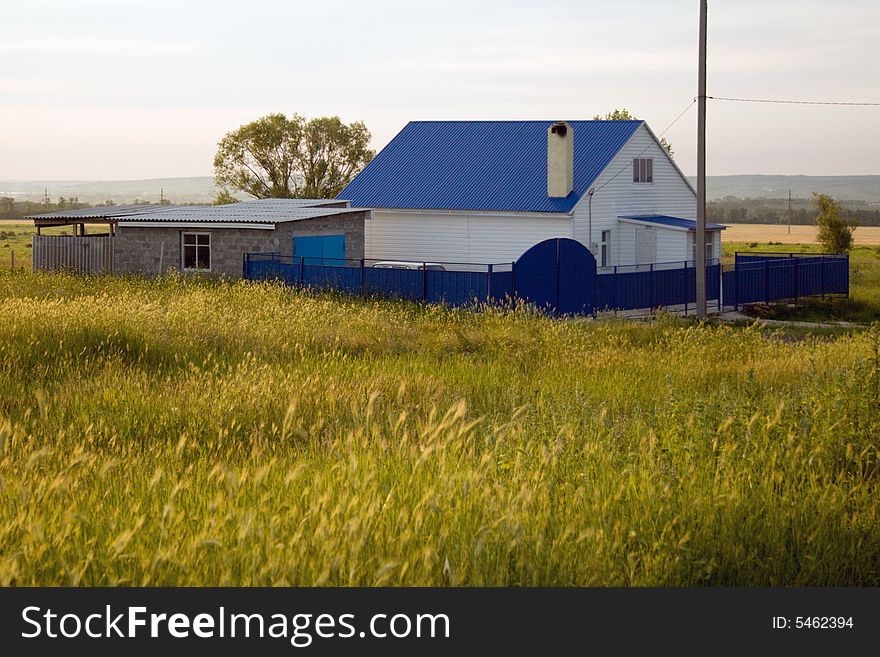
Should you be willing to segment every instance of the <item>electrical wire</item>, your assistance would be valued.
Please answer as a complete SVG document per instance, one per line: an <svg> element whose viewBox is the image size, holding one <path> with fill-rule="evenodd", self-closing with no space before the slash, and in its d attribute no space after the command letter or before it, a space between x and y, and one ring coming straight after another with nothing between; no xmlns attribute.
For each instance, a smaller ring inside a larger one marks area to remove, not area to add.
<svg viewBox="0 0 880 657"><path fill-rule="evenodd" d="M736 102L766 103L777 104L814 105L841 106L880 106L880 102L855 102L833 101L813 101L797 100L775 99L761 99L745 98L706 96L707 99L723 101Z"/></svg>
<svg viewBox="0 0 880 657"><path fill-rule="evenodd" d="M656 135L658 141L690 110L697 101L695 97L676 117L673 121L666 126L661 132ZM623 167L615 174L601 185L588 191L591 197L594 193L599 191L610 183L626 170L632 170L632 164L628 164ZM638 158L654 145L650 144L633 157Z"/></svg>

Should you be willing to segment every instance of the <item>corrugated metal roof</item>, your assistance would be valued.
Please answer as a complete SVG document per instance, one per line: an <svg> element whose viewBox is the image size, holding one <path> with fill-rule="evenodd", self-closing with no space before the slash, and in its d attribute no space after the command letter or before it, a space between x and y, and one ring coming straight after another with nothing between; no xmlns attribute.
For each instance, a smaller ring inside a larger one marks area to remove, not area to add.
<svg viewBox="0 0 880 657"><path fill-rule="evenodd" d="M177 206L155 205L116 205L75 209L35 215L29 215L24 218L30 219L97 219L110 218L140 214L162 212Z"/></svg>
<svg viewBox="0 0 880 657"><path fill-rule="evenodd" d="M623 219L689 230L696 230L696 222L695 220L656 214L648 214L644 215L636 215L622 216L619 218ZM728 227L721 224L707 223L706 228L710 230L723 230Z"/></svg>
<svg viewBox="0 0 880 657"><path fill-rule="evenodd" d="M574 191L566 198L547 198L547 128L555 121L415 121L408 124L338 196L357 205L381 208L542 212L569 212L643 121L569 121L574 134Z"/></svg>
<svg viewBox="0 0 880 657"><path fill-rule="evenodd" d="M113 206L66 211L29 216L30 219L66 220L85 219L100 219L115 220L126 223L149 222L263 223L273 224L353 212L352 208L322 207L329 205L338 205L341 200L331 199L262 199L225 205L172 206L148 205Z"/></svg>

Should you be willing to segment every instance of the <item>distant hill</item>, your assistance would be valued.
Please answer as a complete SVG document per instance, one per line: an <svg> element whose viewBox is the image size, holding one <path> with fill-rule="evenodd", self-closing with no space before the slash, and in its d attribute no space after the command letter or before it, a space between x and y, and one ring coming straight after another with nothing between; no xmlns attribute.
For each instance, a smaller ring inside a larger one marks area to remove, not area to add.
<svg viewBox="0 0 880 657"><path fill-rule="evenodd" d="M728 176L707 176L707 200L718 200L731 196L743 199L774 198L787 198L790 189L794 198L809 198L813 192L825 193L839 200L864 201L871 203L880 203L880 175L840 176L766 175L732 175ZM695 178L691 177L691 182L695 185Z"/></svg>
<svg viewBox="0 0 880 657"><path fill-rule="evenodd" d="M111 199L120 204L129 203L136 199L154 202L160 201L160 195L174 203L210 203L218 196L213 177L209 176L134 180L94 181L67 180L63 181L0 181L0 196L11 197L18 201L38 201L42 199L46 189L51 201L55 201L62 196L66 198L77 197L82 202L92 202L96 203Z"/></svg>
<svg viewBox="0 0 880 657"><path fill-rule="evenodd" d="M46 189L52 202L59 197L78 197L81 202L101 202L111 198L118 203L129 203L136 199L158 202L162 189L165 197L173 203L192 203L211 202L216 198L217 190L210 176L134 180L96 181L0 181L0 196L7 196L19 201L40 201ZM813 191L828 194L838 199L880 203L880 175L842 176L730 175L732 176L708 176L707 193L709 200L719 200L729 196L745 199L786 198L790 189L794 198L809 198Z"/></svg>

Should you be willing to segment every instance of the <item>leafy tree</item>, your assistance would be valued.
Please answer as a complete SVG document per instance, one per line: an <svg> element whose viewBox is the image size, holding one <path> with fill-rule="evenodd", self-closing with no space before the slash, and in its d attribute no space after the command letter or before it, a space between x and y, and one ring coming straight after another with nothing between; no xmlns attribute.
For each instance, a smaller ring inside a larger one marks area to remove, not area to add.
<svg viewBox="0 0 880 657"><path fill-rule="evenodd" d="M256 198L333 198L372 159L374 152L369 149L371 134L362 122L345 124L337 117L316 118L308 121L296 114L290 117L278 113L264 116L229 133L219 142L214 161L216 183L228 196L218 196L218 200L228 201L233 191L240 191Z"/></svg>
<svg viewBox="0 0 880 657"><path fill-rule="evenodd" d="M213 203L215 205L221 205L237 203L238 199L226 189L221 189Z"/></svg>
<svg viewBox="0 0 880 657"><path fill-rule="evenodd" d="M847 253L852 249L854 241L853 235L856 225L854 220L847 221L840 217L841 208L835 200L828 195L815 193L812 198L814 206L818 212L816 221L819 228L818 239L825 249L832 253Z"/></svg>
<svg viewBox="0 0 880 657"><path fill-rule="evenodd" d="M607 113L603 116L597 114L593 118L593 120L638 120L637 117L633 116L628 109L624 108L620 109L615 108L613 111ZM664 138L666 137L660 137L660 145L666 150L670 157L674 157L674 152L671 143Z"/></svg>

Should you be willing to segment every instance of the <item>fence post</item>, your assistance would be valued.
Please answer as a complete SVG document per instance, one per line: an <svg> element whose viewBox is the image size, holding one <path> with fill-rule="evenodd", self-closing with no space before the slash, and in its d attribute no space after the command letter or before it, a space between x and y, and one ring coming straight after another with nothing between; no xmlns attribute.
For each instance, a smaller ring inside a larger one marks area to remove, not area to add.
<svg viewBox="0 0 880 657"><path fill-rule="evenodd" d="M820 256L820 283L821 297L824 302L825 296L825 255Z"/></svg>
<svg viewBox="0 0 880 657"><path fill-rule="evenodd" d="M799 264L797 258L793 258L793 265L794 286L794 299L796 303L798 301L799 291Z"/></svg>
<svg viewBox="0 0 880 657"><path fill-rule="evenodd" d="M361 296L366 297L365 267L365 259L361 257L360 262L360 280Z"/></svg>
<svg viewBox="0 0 880 657"><path fill-rule="evenodd" d="M299 259L300 260L298 283L301 288L303 284L303 282L304 256L300 256Z"/></svg>
<svg viewBox="0 0 880 657"><path fill-rule="evenodd" d="M618 282L618 266L614 265L612 276L613 277L612 284L612 303L613 309L616 315L618 303L618 292L617 288Z"/></svg>
<svg viewBox="0 0 880 657"><path fill-rule="evenodd" d="M687 259L684 262L684 267L685 273L684 277L685 285L685 290L684 299L685 297L684 312L686 317L688 313L688 303L690 287L689 284L689 277L687 273L688 265Z"/></svg>
<svg viewBox="0 0 880 657"><path fill-rule="evenodd" d="M427 302L427 290L428 286L427 263L423 261L423 301Z"/></svg>
<svg viewBox="0 0 880 657"><path fill-rule="evenodd" d="M247 270L248 254L243 252L242 257L242 276L247 279Z"/></svg>
<svg viewBox="0 0 880 657"><path fill-rule="evenodd" d="M511 295L513 299L517 299L516 272L516 263L515 261L511 263Z"/></svg>
<svg viewBox="0 0 880 657"><path fill-rule="evenodd" d="M656 300L654 273L654 263L650 263L649 269L650 293L650 300L649 298L650 309L653 310L656 306L655 302Z"/></svg>
<svg viewBox="0 0 880 657"><path fill-rule="evenodd" d="M733 272L734 303L734 311L739 311L739 303L738 303L740 295L739 286L740 286L739 279L739 268L736 263L734 263Z"/></svg>
<svg viewBox="0 0 880 657"><path fill-rule="evenodd" d="M491 303L492 299L491 294L491 290L493 269L493 265L489 263L488 267L487 278L487 303Z"/></svg>
<svg viewBox="0 0 880 657"><path fill-rule="evenodd" d="M769 260L765 259L764 262L764 288L763 301L768 303L769 291Z"/></svg>

